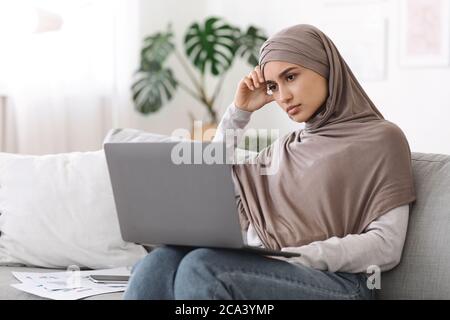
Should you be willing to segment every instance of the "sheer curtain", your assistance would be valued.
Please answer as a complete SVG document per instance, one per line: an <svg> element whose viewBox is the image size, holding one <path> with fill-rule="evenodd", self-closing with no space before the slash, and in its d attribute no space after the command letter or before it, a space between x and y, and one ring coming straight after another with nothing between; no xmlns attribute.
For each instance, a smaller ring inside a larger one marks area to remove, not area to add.
<svg viewBox="0 0 450 320"><path fill-rule="evenodd" d="M138 1L102 0L60 0L56 1L34 0L32 5L61 16L63 24L59 30L45 33L21 33L9 38L8 49L3 55L3 80L6 84L9 117L6 140L12 152L31 154L42 154L100 149L103 138L108 130L119 125L120 101L126 103L128 93L129 83L121 77L130 78L133 67L131 59L127 59L127 55L135 54L137 34ZM29 9L32 2L26 1L21 8ZM122 27L127 28L128 36L123 32Z"/></svg>

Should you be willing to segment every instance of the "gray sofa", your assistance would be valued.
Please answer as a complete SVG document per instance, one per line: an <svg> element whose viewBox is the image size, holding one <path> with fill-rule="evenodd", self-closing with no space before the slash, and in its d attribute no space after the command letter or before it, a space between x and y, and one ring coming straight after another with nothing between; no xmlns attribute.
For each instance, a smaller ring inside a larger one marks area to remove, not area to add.
<svg viewBox="0 0 450 320"><path fill-rule="evenodd" d="M450 155L413 153L413 166L417 197L410 215L409 226L401 263L396 268L381 274L381 290L377 290L377 299L450 299L450 251L449 247L450 241ZM10 271L49 272L53 270L44 269L17 267L0 267L0 299L39 299L38 297L19 291L9 285L17 282ZM87 299L122 299L122 293L109 294L96 296Z"/></svg>

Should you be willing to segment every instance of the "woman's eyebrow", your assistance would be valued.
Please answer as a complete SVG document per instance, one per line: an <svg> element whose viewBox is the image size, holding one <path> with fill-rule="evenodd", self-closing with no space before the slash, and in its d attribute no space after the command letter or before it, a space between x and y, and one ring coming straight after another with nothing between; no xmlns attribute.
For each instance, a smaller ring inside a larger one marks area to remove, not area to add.
<svg viewBox="0 0 450 320"><path fill-rule="evenodd" d="M298 68L296 67L290 67L281 72L278 76L278 78L281 78L286 74L292 70ZM275 82L271 80L267 80L266 83L275 83Z"/></svg>

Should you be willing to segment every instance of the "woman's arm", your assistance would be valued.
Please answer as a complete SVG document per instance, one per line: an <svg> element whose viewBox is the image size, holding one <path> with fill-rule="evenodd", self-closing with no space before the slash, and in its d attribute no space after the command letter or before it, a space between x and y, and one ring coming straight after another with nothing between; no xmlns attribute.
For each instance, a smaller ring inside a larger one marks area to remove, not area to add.
<svg viewBox="0 0 450 320"><path fill-rule="evenodd" d="M233 103L228 107L217 129L214 137L212 141L215 142L226 141L227 161L234 162L234 152L238 145L243 135L245 127L250 120L251 114L274 100L274 97L268 94L266 89L264 77L259 66L256 66L254 70L247 76L241 79L237 87ZM243 154L237 154L239 164L240 162L254 156L256 152L247 151Z"/></svg>
<svg viewBox="0 0 450 320"><path fill-rule="evenodd" d="M226 130L238 131L239 135L234 147L236 147L243 135L244 129L250 120L252 112L245 111L238 108L233 103L228 106L219 124L214 137L212 141L217 142L224 141L226 136Z"/></svg>
<svg viewBox="0 0 450 320"><path fill-rule="evenodd" d="M409 216L409 205L405 205L391 210L374 221L366 228L365 232L359 235L352 234L341 238L333 237L324 241L317 241L304 246L283 248L282 250L298 252L302 254L301 257L287 259L287 261L304 265L321 270L326 270L334 272L347 272L352 273L367 272L368 267L372 265L378 266L381 271L386 271L391 269L397 265L400 261L406 235Z"/></svg>
<svg viewBox="0 0 450 320"><path fill-rule="evenodd" d="M212 142L218 142L225 141L227 160L228 163L234 163L235 153L236 149L244 134L246 126L250 120L252 112L242 110L236 107L233 102L227 109L220 122ZM246 150L237 150L237 162L241 163L242 160L256 155L257 152Z"/></svg>

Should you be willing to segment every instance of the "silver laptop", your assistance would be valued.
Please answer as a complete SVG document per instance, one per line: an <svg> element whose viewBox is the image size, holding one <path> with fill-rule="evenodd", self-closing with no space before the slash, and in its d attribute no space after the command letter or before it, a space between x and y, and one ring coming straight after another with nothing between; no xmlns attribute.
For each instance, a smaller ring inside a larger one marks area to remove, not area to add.
<svg viewBox="0 0 450 320"><path fill-rule="evenodd" d="M178 142L105 143L104 147L114 196L122 238L126 241L147 245L173 245L197 247L213 247L245 250L263 254L290 257L300 255L297 253L273 250L257 247L247 246L244 240L239 221L230 164L225 164L226 152L217 152L224 149L224 143L195 142L185 141Z"/></svg>

